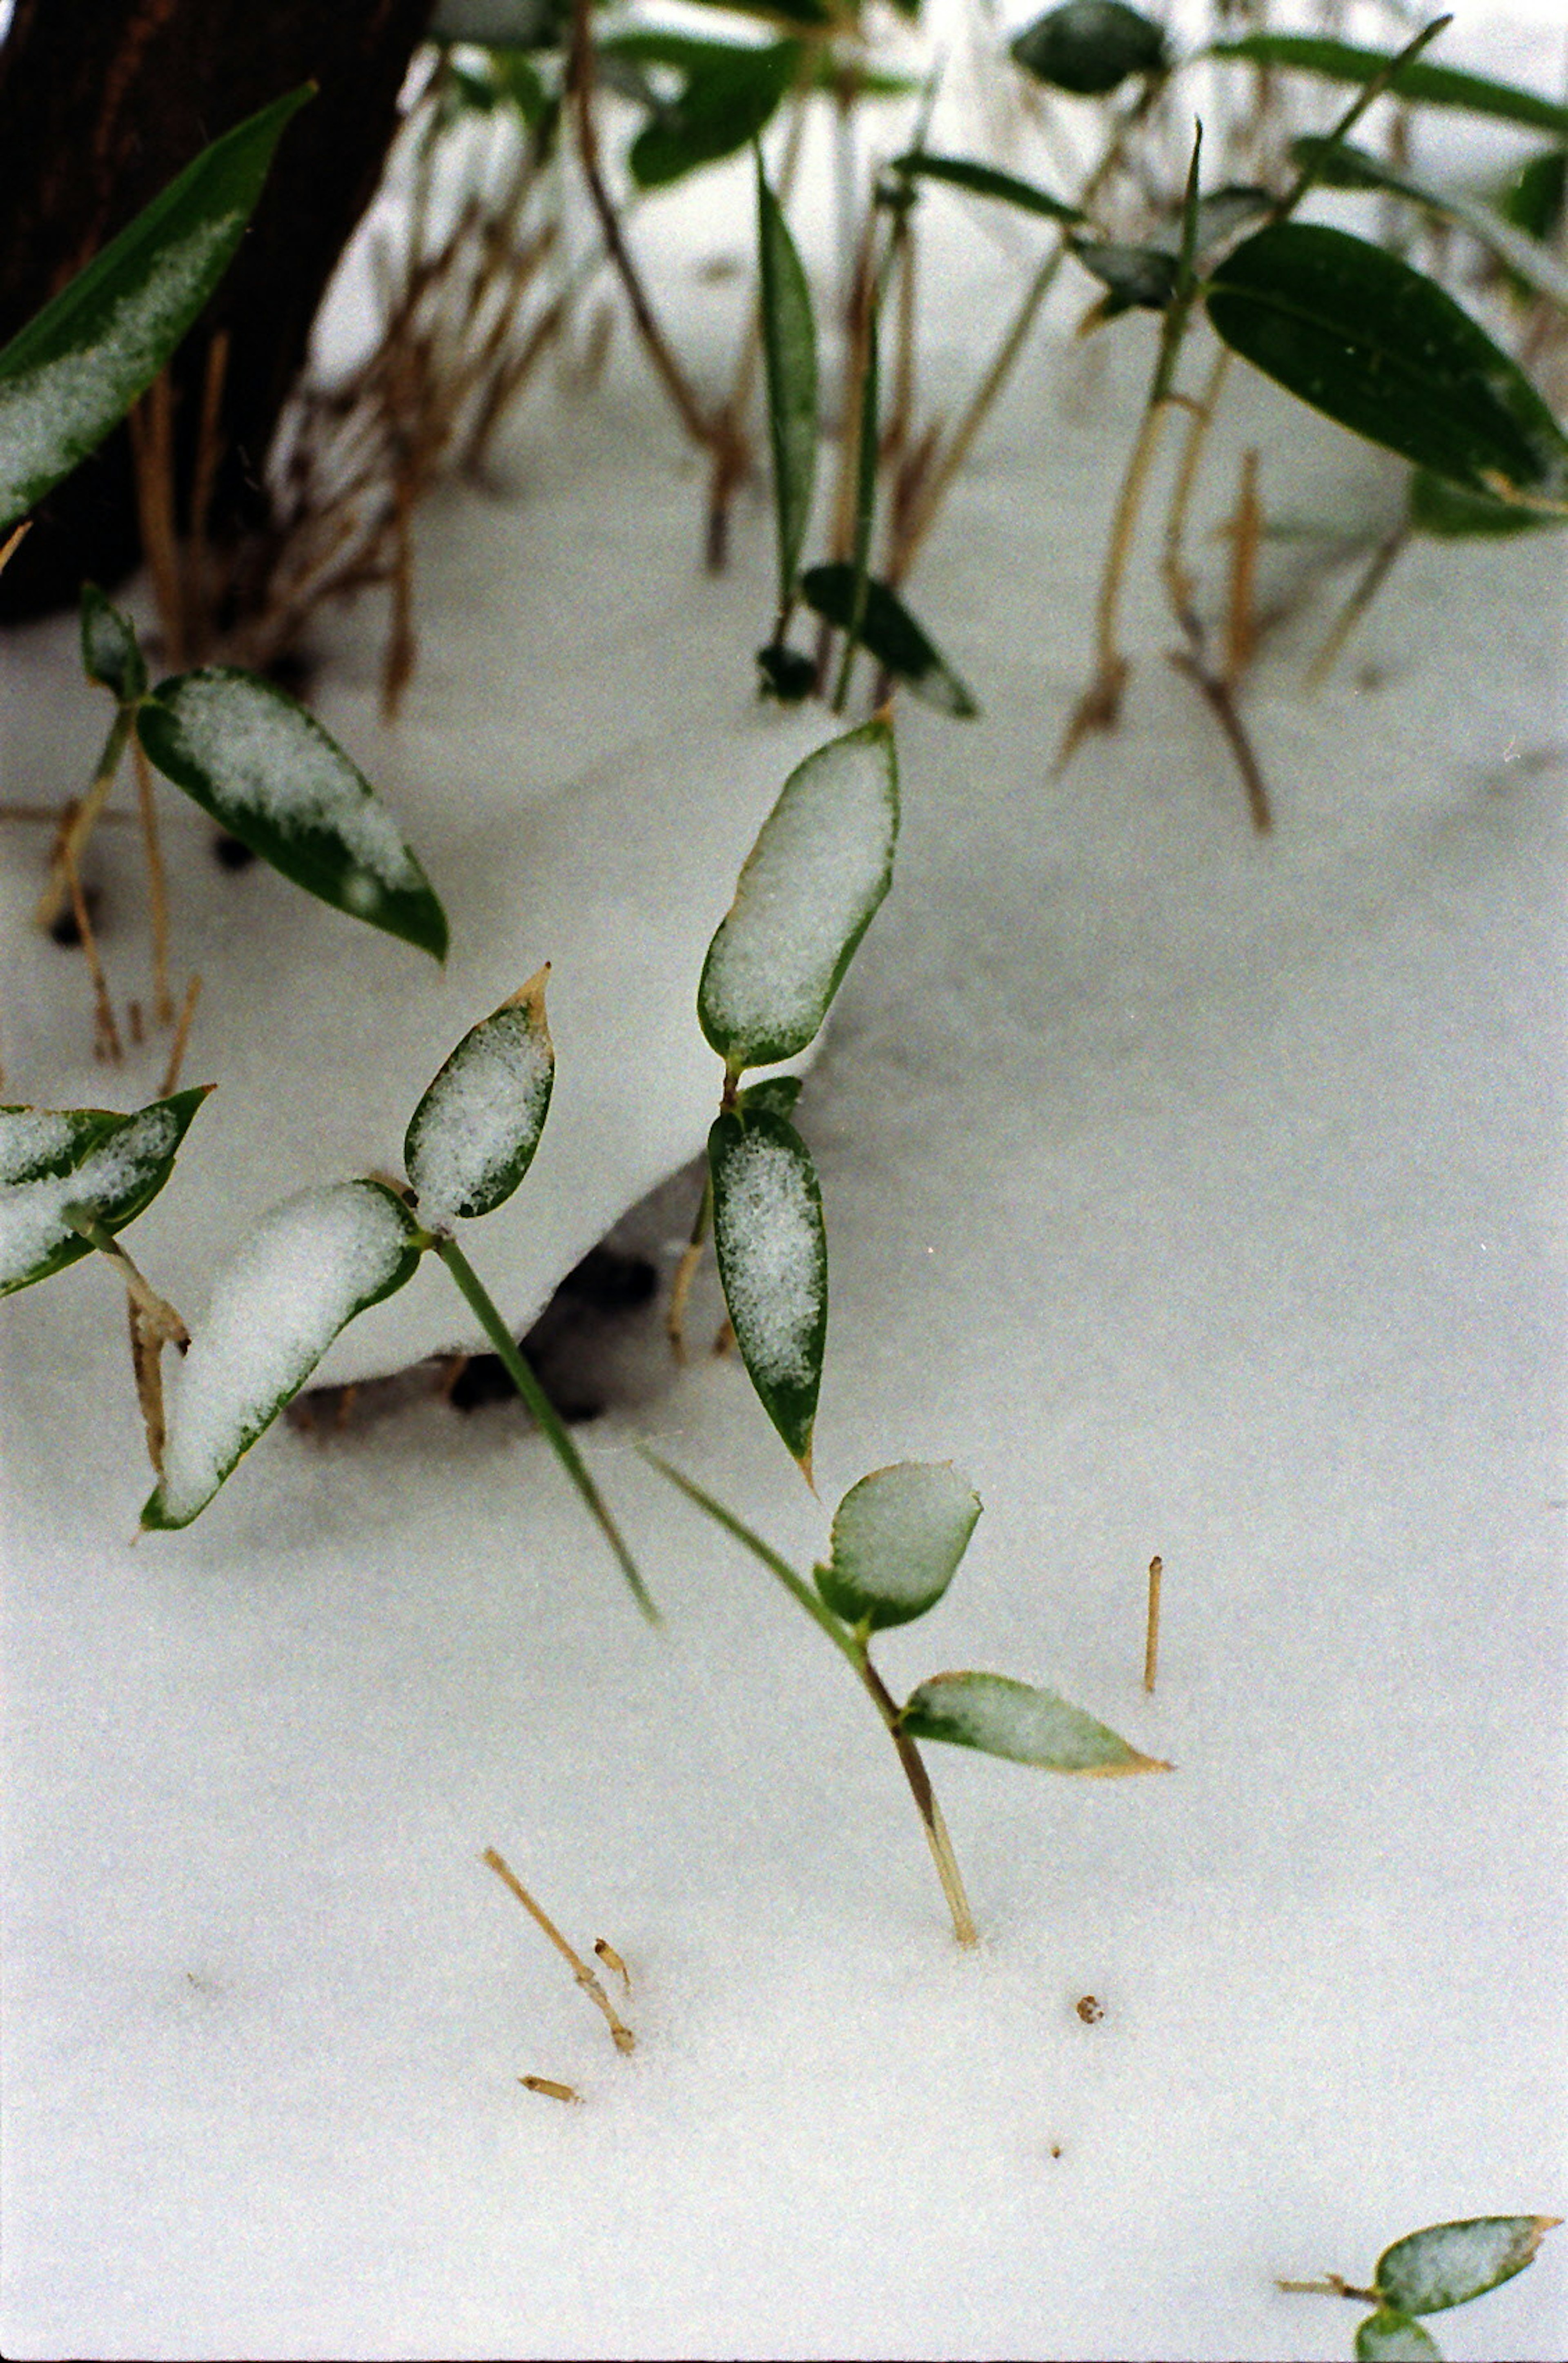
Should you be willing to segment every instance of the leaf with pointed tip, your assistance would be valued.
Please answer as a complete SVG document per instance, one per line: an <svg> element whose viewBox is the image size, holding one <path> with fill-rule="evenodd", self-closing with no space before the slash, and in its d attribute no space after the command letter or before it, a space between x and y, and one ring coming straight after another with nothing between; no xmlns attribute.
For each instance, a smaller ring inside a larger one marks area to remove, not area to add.
<svg viewBox="0 0 1568 2363"><path fill-rule="evenodd" d="M819 1185L808 1150L784 1117L762 1106L721 1114L710 1131L708 1146L716 1259L736 1341L757 1395L793 1457L810 1476L811 1440L825 1350L828 1316L828 1263Z"/></svg>
<svg viewBox="0 0 1568 2363"><path fill-rule="evenodd" d="M1549 407L1522 372L1441 289L1398 258L1360 239L1321 225L1288 221L1270 226L1241 244L1219 264L1206 286L1210 320L1225 342L1294 394L1353 431L1457 483L1484 492L1504 486L1527 497L1551 499L1568 485L1568 445Z"/></svg>
<svg viewBox="0 0 1568 2363"><path fill-rule="evenodd" d="M1355 2340L1356 2363L1432 2363L1432 2358L1441 2363L1440 2348L1419 2323L1409 2316L1392 2310L1382 2309L1358 2324Z"/></svg>
<svg viewBox="0 0 1568 2363"><path fill-rule="evenodd" d="M894 159L889 169L906 179L923 178L955 186L971 194L1006 204L1022 210L1068 224L1084 219L1082 210L1018 177L973 160L935 154L915 150Z"/></svg>
<svg viewBox="0 0 1568 2363"><path fill-rule="evenodd" d="M1170 62L1166 36L1160 26L1119 0L1067 0L1032 23L1011 42L1011 56L1041 83L1078 95L1105 96L1133 73L1153 74Z"/></svg>
<svg viewBox="0 0 1568 2363"><path fill-rule="evenodd" d="M643 189L667 186L700 168L742 150L759 135L798 75L800 45L790 39L762 45L639 28L613 36L599 45L597 55L607 65L624 64L640 73L662 68L680 76L679 87L671 98L655 97L651 116L632 142L628 160L634 182Z"/></svg>
<svg viewBox="0 0 1568 2363"><path fill-rule="evenodd" d="M1178 276L1178 261L1174 251L1151 245L1134 246L1095 240L1072 239L1068 245L1075 259L1106 286L1108 292L1099 308L1098 317L1107 320L1133 308L1165 311L1173 298Z"/></svg>
<svg viewBox="0 0 1568 2363"><path fill-rule="evenodd" d="M1387 86L1398 96L1418 103L1456 108L1560 134L1568 131L1568 106L1529 91L1417 57L1397 70ZM1383 72L1396 56L1330 39L1284 33L1258 33L1209 45L1207 56L1299 71L1341 84L1362 87Z"/></svg>
<svg viewBox="0 0 1568 2363"><path fill-rule="evenodd" d="M734 1073L791 1058L815 1038L856 949L889 887L898 822L897 776L893 735L885 722L874 721L825 745L794 771L760 832L740 875L734 903L711 941L698 986L698 1016L705 1037Z"/></svg>
<svg viewBox="0 0 1568 2363"><path fill-rule="evenodd" d="M783 616L794 599L801 550L812 507L817 452L817 370L815 325L809 286L784 213L765 178L760 147L756 154L762 329L773 473L780 613Z"/></svg>
<svg viewBox="0 0 1568 2363"><path fill-rule="evenodd" d="M80 628L83 666L88 679L107 688L121 705L136 703L147 690L147 671L132 624L94 583L83 583L80 603Z"/></svg>
<svg viewBox="0 0 1568 2363"><path fill-rule="evenodd" d="M100 443L157 376L223 276L260 194L280 134L315 87L307 84L257 112L206 149L0 351L0 531L23 516Z"/></svg>
<svg viewBox="0 0 1568 2363"><path fill-rule="evenodd" d="M830 1563L815 1568L816 1585L826 1604L847 1624L881 1630L923 1616L943 1595L960 1563L982 1508L978 1494L951 1464L902 1463L873 1471L851 1487L840 1503L831 1527Z"/></svg>
<svg viewBox="0 0 1568 2363"><path fill-rule="evenodd" d="M1352 189L1375 189L1399 197L1463 228L1496 257L1529 293L1544 296L1562 309L1568 310L1568 272L1546 245L1509 221L1503 213L1447 192L1437 190L1393 170L1369 151L1345 141L1314 137L1296 139L1291 144L1291 159L1297 166L1309 168L1322 185Z"/></svg>
<svg viewBox="0 0 1568 2363"><path fill-rule="evenodd" d="M216 1282L206 1315L182 1365L166 1440L162 1477L140 1514L143 1528L175 1529L188 1525L211 1500L243 1455L306 1382L338 1334L356 1315L400 1289L416 1270L426 1241L402 1200L377 1181L359 1180L306 1190L271 1210Z"/></svg>
<svg viewBox="0 0 1568 2363"><path fill-rule="evenodd" d="M550 1106L555 1059L544 1007L548 963L493 1014L471 1029L446 1060L415 1110L405 1138L405 1163L425 1225L443 1228L455 1217L481 1217L502 1204L518 1186L535 1154Z"/></svg>
<svg viewBox="0 0 1568 2363"><path fill-rule="evenodd" d="M1508 503L1449 483L1425 470L1411 471L1407 497L1407 519L1412 531L1444 539L1482 537L1505 538L1568 522L1568 516Z"/></svg>
<svg viewBox="0 0 1568 2363"><path fill-rule="evenodd" d="M1373 2283L1385 2308L1409 2315L1427 2314L1463 2303L1510 2279L1531 2264L1543 2236L1562 2219L1534 2215L1465 2219L1427 2226L1393 2244L1379 2258Z"/></svg>
<svg viewBox="0 0 1568 2363"><path fill-rule="evenodd" d="M1139 1752L1114 1732L1053 1692L984 1671L955 1671L930 1678L913 1692L900 1715L900 1727L911 1737L944 1741L1015 1761L1064 1772L1105 1776L1173 1769Z"/></svg>
<svg viewBox="0 0 1568 2363"><path fill-rule="evenodd" d="M306 710L272 683L248 672L219 666L169 678L138 709L137 730L150 760L228 830L284 876L323 902L444 960L448 937L445 915L422 870L384 805L351 760Z"/></svg>
<svg viewBox="0 0 1568 2363"><path fill-rule="evenodd" d="M857 641L883 666L925 703L955 718L973 718L981 709L966 684L941 655L900 598L879 577L867 576ZM834 561L806 570L800 586L807 605L826 621L848 631L854 618L855 569L848 561Z"/></svg>
<svg viewBox="0 0 1568 2363"><path fill-rule="evenodd" d="M168 1179L179 1145L211 1086L190 1088L129 1115L95 1109L56 1111L11 1106L0 1109L0 1296L48 1277L92 1252L91 1243L73 1226L70 1213L82 1208L112 1234L127 1226L153 1201Z"/></svg>

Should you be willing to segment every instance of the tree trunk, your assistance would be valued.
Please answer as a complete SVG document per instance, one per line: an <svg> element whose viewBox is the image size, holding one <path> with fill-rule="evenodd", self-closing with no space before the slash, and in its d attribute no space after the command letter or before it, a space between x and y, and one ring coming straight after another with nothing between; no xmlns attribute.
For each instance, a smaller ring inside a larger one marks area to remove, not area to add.
<svg viewBox="0 0 1568 2363"><path fill-rule="evenodd" d="M176 484L189 486L209 348L219 330L229 339L219 419L222 455L209 519L215 542L232 538L264 517L261 472L270 439L306 350L311 323L333 268L373 194L396 120L396 96L430 14L431 0L19 0L0 52L0 345L4 344L211 139L300 83L315 80L318 94L285 128L261 201L228 274L172 362ZM15 616L73 601L83 578L112 585L139 561L140 548L128 436L123 427L36 512L33 529L0 581L0 612Z"/></svg>

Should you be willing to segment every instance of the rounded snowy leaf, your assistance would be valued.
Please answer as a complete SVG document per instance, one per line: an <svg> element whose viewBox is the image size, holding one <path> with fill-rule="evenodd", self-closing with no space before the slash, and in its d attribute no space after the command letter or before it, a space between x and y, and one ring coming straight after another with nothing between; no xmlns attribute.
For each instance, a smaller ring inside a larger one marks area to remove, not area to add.
<svg viewBox="0 0 1568 2363"><path fill-rule="evenodd" d="M1133 73L1153 73L1162 69L1169 60L1163 28L1120 0L1067 0L1029 25L1011 44L1012 58L1040 82L1071 94L1097 96L1108 94Z"/></svg>
<svg viewBox="0 0 1568 2363"><path fill-rule="evenodd" d="M1417 2231L1390 2247L1378 2260L1373 2285L1386 2310L1411 2315L1429 2313L1465 2302L1515 2276L1532 2261L1543 2237L1561 2219L1534 2215L1485 2217L1442 2223Z"/></svg>
<svg viewBox="0 0 1568 2363"><path fill-rule="evenodd" d="M471 1029L446 1060L417 1106L405 1137L405 1163L426 1225L442 1228L456 1217L482 1216L502 1204L515 1191L532 1160L545 1123L552 1087L555 1060L544 1007L548 963L495 1012Z"/></svg>
<svg viewBox="0 0 1568 2363"><path fill-rule="evenodd" d="M337 1335L354 1316L403 1286L417 1267L421 1250L419 1228L397 1195L378 1182L359 1180L306 1190L272 1209L217 1280L206 1317L182 1366L168 1431L161 1481L141 1512L143 1527L175 1528L187 1525L215 1494L243 1454L305 1383Z"/></svg>
<svg viewBox="0 0 1568 2363"><path fill-rule="evenodd" d="M95 584L83 584L80 603L81 646L83 669L89 679L107 688L121 704L133 703L146 692L147 671L132 624Z"/></svg>
<svg viewBox="0 0 1568 2363"><path fill-rule="evenodd" d="M721 1115L711 1129L708 1145L716 1257L735 1339L756 1392L790 1452L809 1474L811 1440L825 1349L828 1315L827 1250L819 1187L809 1152L785 1118L764 1105Z"/></svg>
<svg viewBox="0 0 1568 2363"><path fill-rule="evenodd" d="M253 673L212 667L163 681L139 711L137 727L151 761L228 830L287 878L321 900L443 960L449 933L442 908L392 817L358 769L323 727L286 693Z"/></svg>
<svg viewBox="0 0 1568 2363"><path fill-rule="evenodd" d="M878 720L830 742L805 760L788 780L740 871L734 902L709 945L698 987L698 1014L704 1035L734 1072L790 1058L809 1044L819 1028L850 961L890 884L898 822L896 766L891 728Z"/></svg>
<svg viewBox="0 0 1568 2363"><path fill-rule="evenodd" d="M1105 1775L1170 1769L1171 1766L1143 1755L1108 1728L1054 1692L988 1672L958 1671L935 1676L914 1691L900 1716L901 1728L912 1737L945 1741L1012 1760L1065 1772Z"/></svg>
<svg viewBox="0 0 1568 2363"><path fill-rule="evenodd" d="M152 1104L130 1115L93 1109L58 1111L12 1107L0 1109L0 1294L8 1293L49 1276L91 1252L91 1246L68 1218L72 1210L85 1209L111 1234L129 1225L162 1189L186 1129L211 1086L201 1086Z"/></svg>
<svg viewBox="0 0 1568 2363"><path fill-rule="evenodd" d="M869 1624L873 1631L914 1620L942 1597L963 1555L983 1505L970 1483L949 1464L903 1463L874 1470L851 1488L840 1503L832 1523L830 1563L815 1570L817 1590L829 1608L850 1625Z"/></svg>
<svg viewBox="0 0 1568 2363"><path fill-rule="evenodd" d="M1431 2358L1440 2358L1440 2349L1418 2321L1396 2311L1384 2309L1362 2321L1356 2331L1355 2348L1356 2363L1431 2363Z"/></svg>

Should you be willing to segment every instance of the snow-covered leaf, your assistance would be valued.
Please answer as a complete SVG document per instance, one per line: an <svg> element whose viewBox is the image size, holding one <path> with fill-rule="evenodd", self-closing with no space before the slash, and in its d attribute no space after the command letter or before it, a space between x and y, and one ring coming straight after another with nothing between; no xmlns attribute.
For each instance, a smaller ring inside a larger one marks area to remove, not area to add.
<svg viewBox="0 0 1568 2363"><path fill-rule="evenodd" d="M896 764L891 728L877 720L820 748L790 775L740 871L734 902L709 945L699 984L698 1014L704 1035L734 1072L793 1057L816 1036L851 960L890 883L898 818Z"/></svg>
<svg viewBox="0 0 1568 2363"><path fill-rule="evenodd" d="M883 667L923 702L955 718L973 718L981 709L967 685L944 658L897 594L877 576L867 576L863 587L863 603L856 632L857 639ZM855 622L856 594L855 569L847 561L833 561L807 569L802 578L801 591L807 603L825 620L847 631Z"/></svg>
<svg viewBox="0 0 1568 2363"><path fill-rule="evenodd" d="M716 1259L737 1344L757 1394L787 1448L809 1476L811 1438L820 1383L828 1320L827 1250L819 1187L808 1150L784 1117L761 1106L720 1115L710 1130L708 1147Z"/></svg>
<svg viewBox="0 0 1568 2363"><path fill-rule="evenodd" d="M95 584L87 583L83 588L79 605L83 668L89 679L109 689L120 704L132 704L143 694L147 686L146 668L132 624Z"/></svg>
<svg viewBox="0 0 1568 2363"><path fill-rule="evenodd" d="M1431 2358L1440 2358L1440 2350L1420 2324L1409 2316L1389 2309L1382 2309L1358 2324L1355 2339L1356 2363L1431 2363Z"/></svg>
<svg viewBox="0 0 1568 2363"><path fill-rule="evenodd" d="M1568 106L1537 93L1418 57L1396 70L1387 86L1399 96L1418 103L1456 108L1559 134L1568 133ZM1396 56L1331 39L1288 33L1257 33L1211 45L1207 55L1261 65L1298 70L1343 85L1363 86L1384 72Z"/></svg>
<svg viewBox="0 0 1568 2363"><path fill-rule="evenodd" d="M151 383L180 342L225 271L258 198L281 130L312 92L309 85L283 96L210 145L0 351L0 530L20 517L97 446Z"/></svg>
<svg viewBox="0 0 1568 2363"><path fill-rule="evenodd" d="M443 960L449 937L444 913L416 859L387 810L349 757L306 709L273 684L253 674L228 668L211 668L165 679L138 711L137 728L150 760L227 829L284 876L317 898Z"/></svg>
<svg viewBox="0 0 1568 2363"><path fill-rule="evenodd" d="M421 1221L433 1227L443 1227L454 1218L482 1216L502 1204L517 1187L535 1154L550 1105L555 1059L544 1007L548 963L492 1015L472 1028L446 1060L418 1104L405 1137L405 1163L419 1203Z"/></svg>
<svg viewBox="0 0 1568 2363"><path fill-rule="evenodd" d="M849 1625L869 1624L873 1631L913 1621L940 1600L958 1567L981 1511L980 1499L967 1481L949 1464L901 1463L871 1472L852 1486L840 1501L832 1523L830 1562L815 1569L817 1589L828 1606Z"/></svg>
<svg viewBox="0 0 1568 2363"><path fill-rule="evenodd" d="M912 150L894 160L889 169L906 179L924 178L952 185L973 194L1006 204L1017 208L1062 222L1076 222L1084 218L1080 209L1058 198L1034 183L975 160L935 154L925 150Z"/></svg>
<svg viewBox="0 0 1568 2363"><path fill-rule="evenodd" d="M1099 96L1110 93L1132 73L1157 73L1169 61L1166 37L1159 24L1118 0L1067 0L1033 22L1011 42L1011 53L1016 61L1044 84L1075 94Z"/></svg>
<svg viewBox="0 0 1568 2363"><path fill-rule="evenodd" d="M95 1109L52 1110L9 1107L0 1109L0 1294L8 1293L49 1276L91 1252L90 1243L72 1226L67 1209L84 1208L109 1232L117 1232L136 1218L162 1189L188 1126L212 1086L188 1089L129 1115Z"/></svg>
<svg viewBox="0 0 1568 2363"><path fill-rule="evenodd" d="M1464 2219L1425 2227L1394 2244L1378 2258L1373 2287L1388 2310L1410 2315L1429 2313L1462 2303L1510 2279L1531 2263L1544 2236L1562 2219L1529 2214Z"/></svg>
<svg viewBox="0 0 1568 2363"><path fill-rule="evenodd" d="M1106 1775L1168 1769L1172 1767L1140 1753L1107 1727L1051 1691L987 1672L956 1671L932 1677L911 1693L899 1720L911 1737L947 1741L1012 1760L1065 1772Z"/></svg>
<svg viewBox="0 0 1568 2363"><path fill-rule="evenodd" d="M767 183L759 148L756 160L762 325L773 474L780 614L793 601L802 547L812 507L817 447L817 371L815 326L808 283L782 208Z"/></svg>
<svg viewBox="0 0 1568 2363"><path fill-rule="evenodd" d="M166 1441L162 1479L142 1511L143 1527L171 1529L187 1525L212 1498L241 1457L306 1381L337 1335L356 1315L402 1287L417 1269L421 1252L419 1227L395 1192L369 1179L307 1189L272 1209L215 1284L206 1320L195 1335L181 1370Z"/></svg>

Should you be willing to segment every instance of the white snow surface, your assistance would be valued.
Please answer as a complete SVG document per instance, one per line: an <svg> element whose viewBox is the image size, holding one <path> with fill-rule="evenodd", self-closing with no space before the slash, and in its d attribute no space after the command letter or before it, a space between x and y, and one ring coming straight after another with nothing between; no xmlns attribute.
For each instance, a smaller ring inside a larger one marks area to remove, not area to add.
<svg viewBox="0 0 1568 2363"><path fill-rule="evenodd" d="M483 1021L465 1037L438 1074L418 1107L410 1128L407 1165L424 1224L438 1227L477 1207L486 1209L511 1166L535 1147L546 1118L553 1072L551 1048L541 1014L527 1006L507 1006Z"/></svg>
<svg viewBox="0 0 1568 2363"><path fill-rule="evenodd" d="M1061 723L1082 685L1103 534L1151 359L1146 323L1075 346L1047 329L909 584L910 596L985 705L964 727L900 705L905 815L895 889L851 969L797 1116L824 1182L834 1312L816 1442L826 1499L898 1457L952 1458L987 1505L958 1578L929 1618L878 1646L899 1697L941 1665L995 1665L1080 1699L1174 1774L1119 1781L1054 1781L962 1749L927 1750L984 1941L960 1955L886 1737L835 1652L733 1541L701 1519L635 1451L641 1438L697 1477L801 1567L824 1555L827 1524L729 1358L668 1360L655 1307L612 1356L612 1407L578 1434L667 1616L651 1635L625 1597L557 1464L519 1412L458 1417L422 1391L376 1418L303 1437L279 1422L188 1531L128 1541L147 1483L120 1291L97 1258L0 1306L6 1777L0 2349L16 2356L1343 2357L1356 2314L1275 2276L1368 2276L1391 2241L1421 2224L1501 2212L1564 2213L1562 541L1412 549L1315 699L1300 678L1350 579L1272 546L1267 590L1296 600L1244 694L1278 813L1273 838L1248 830L1236 782L1204 708L1162 660L1169 627L1143 540L1126 625L1136 663L1122 728L1048 777ZM737 518L734 570L698 571L700 488L634 355L563 405L542 394L524 411L502 485L439 501L421 524L420 669L404 720L374 718L379 620L367 605L328 635L312 698L387 795L448 905L446 971L310 903L266 871L223 875L206 823L161 790L177 958L206 979L185 1074L220 1086L127 1244L189 1315L260 1214L300 1187L395 1163L411 1097L473 1020L549 956L561 1076L525 1190L474 1236L474 1259L514 1316L698 1147L719 1082L693 1015L704 948L792 765L826 734L750 704L748 661L767 627L772 522L762 490ZM146 1101L164 1045L98 1069L80 967L28 931L48 831L0 831L6 1096L54 1106ZM1394 479L1266 387L1227 396L1192 547L1212 605L1241 449L1260 450L1271 516L1391 515ZM731 363L750 218L744 172L651 205L634 225L638 250L716 389ZM0 696L0 768L8 802L47 804L88 776L106 712L83 687L69 621L14 636ZM956 204L924 283L939 303L928 386L938 400L972 372L1024 246ZM1568 2353L1568 2233L1505 2286L1433 2324L1450 2358ZM631 1969L625 2060L534 1925L478 1858L499 1847L581 1950L607 1936ZM339 1376L456 1340L466 1316L430 1270L354 1324L321 1367ZM145 918L133 838L112 824L95 840L105 949L116 995L145 991ZM668 1271L689 1226L697 1182L671 1188L629 1233ZM1163 1557L1164 1625L1157 1691L1142 1693L1144 1568ZM1554 87L1561 45L1493 51L1491 63ZM516 2081L540 2073L573 2084L566 2109ZM689 1329L717 1326L711 1272Z"/></svg>

